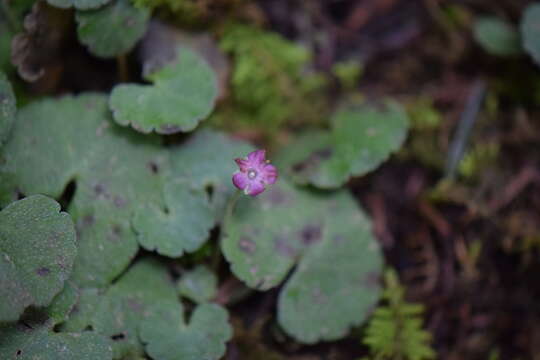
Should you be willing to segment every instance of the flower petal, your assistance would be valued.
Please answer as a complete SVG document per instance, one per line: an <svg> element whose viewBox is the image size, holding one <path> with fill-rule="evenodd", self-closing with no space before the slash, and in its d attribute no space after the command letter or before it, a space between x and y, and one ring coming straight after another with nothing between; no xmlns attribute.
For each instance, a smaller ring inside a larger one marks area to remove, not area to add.
<svg viewBox="0 0 540 360"><path fill-rule="evenodd" d="M246 194L251 196L255 196L261 193L265 190L264 184L262 182L256 181L251 181L253 182L249 182L249 184L247 188L244 191Z"/></svg>
<svg viewBox="0 0 540 360"><path fill-rule="evenodd" d="M269 164L264 166L263 172L263 176L264 180L267 184L273 184L276 182L277 178L277 170L275 166Z"/></svg>
<svg viewBox="0 0 540 360"><path fill-rule="evenodd" d="M246 189L250 181L249 180L246 174L242 172L237 172L233 175L232 180L233 184L239 189L241 190Z"/></svg>
<svg viewBox="0 0 540 360"><path fill-rule="evenodd" d="M237 164L241 172L246 172L249 166L249 163L247 159L241 158L236 158L235 161Z"/></svg>
<svg viewBox="0 0 540 360"><path fill-rule="evenodd" d="M251 166L256 167L257 167L264 163L266 159L265 150L257 150L248 154L248 160Z"/></svg>

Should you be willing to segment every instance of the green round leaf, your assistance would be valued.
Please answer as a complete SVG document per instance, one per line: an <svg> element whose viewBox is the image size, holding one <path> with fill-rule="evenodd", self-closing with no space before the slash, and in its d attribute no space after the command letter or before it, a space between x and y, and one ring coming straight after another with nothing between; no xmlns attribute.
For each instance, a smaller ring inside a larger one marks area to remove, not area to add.
<svg viewBox="0 0 540 360"><path fill-rule="evenodd" d="M8 206L0 212L0 299L0 321L15 321L28 305L32 305L41 307L49 305L56 294L62 290L64 283L70 274L77 250L75 243L75 229L69 214L60 211L60 205L52 199L39 195L35 195L13 203Z"/></svg>
<svg viewBox="0 0 540 360"><path fill-rule="evenodd" d="M521 22L521 30L523 49L534 59L536 63L540 65L540 3L533 3L525 9Z"/></svg>
<svg viewBox="0 0 540 360"><path fill-rule="evenodd" d="M137 8L133 6L129 0L114 0L112 3L97 10L81 11L76 12L77 29L80 42L87 46L91 53L99 57L109 58L124 54L130 51L145 33L150 15L150 11L145 8Z"/></svg>
<svg viewBox="0 0 540 360"><path fill-rule="evenodd" d="M65 8L75 7L77 9L94 9L106 4L112 0L47 0L48 3L56 7Z"/></svg>
<svg viewBox="0 0 540 360"><path fill-rule="evenodd" d="M109 341L104 337L93 332L73 333L56 333L51 331L45 327L29 328L26 324L22 324L10 325L0 328L0 355L4 359L31 360L37 359L44 360L103 360L112 359L112 351Z"/></svg>
<svg viewBox="0 0 540 360"><path fill-rule="evenodd" d="M0 147L6 141L10 133L13 124L15 120L16 102L14 94L11 85L7 79L4 73L0 71Z"/></svg>
<svg viewBox="0 0 540 360"><path fill-rule="evenodd" d="M127 357L131 358L144 353L137 335L137 330L141 321L153 315L151 307L154 303L171 302L176 301L177 296L172 282L169 278L166 267L157 261L150 259L144 259L131 267L101 298L96 308L95 314L89 317L90 323L95 331L110 337L113 343L114 359L121 359Z"/></svg>
<svg viewBox="0 0 540 360"><path fill-rule="evenodd" d="M228 315L226 310L217 304L205 304L197 306L191 317L189 325L185 324L183 317L183 310L180 304L172 302L161 302L153 307L150 316L143 320L140 329L140 337L145 344L146 352L155 360L218 360L225 354L225 343L232 337L232 329L228 322Z"/></svg>
<svg viewBox="0 0 540 360"><path fill-rule="evenodd" d="M62 98L37 101L20 110L11 137L2 150L2 157L6 160L0 166L0 183L6 178L25 194L43 193L58 198L72 179L76 182L76 190L69 208L77 227L79 255L74 267L73 280L81 287L99 287L107 284L125 269L138 249L136 238L131 226L131 220L134 212L140 204L161 202L161 181L160 174L168 155L156 137L142 135L118 126L111 120L105 95L86 94L75 97L67 96Z"/></svg>
<svg viewBox="0 0 540 360"><path fill-rule="evenodd" d="M146 204L137 210L133 219L133 226L138 235L138 241L145 248L149 250L156 250L159 254L171 257L179 257L185 252L195 252L207 240L210 231L214 224L214 215L204 190L191 189L186 181L178 183L168 183L164 185L165 207L160 207L156 204Z"/></svg>
<svg viewBox="0 0 540 360"><path fill-rule="evenodd" d="M321 188L336 188L342 185L352 176L360 176L373 170L388 158L390 154L400 148L406 136L408 127L408 119L405 111L396 103L388 101L384 106L380 107L365 105L352 109L339 111L334 115L331 133L317 132L308 133L283 150L280 155L281 161L277 164L284 171L296 182L302 184L309 183Z"/></svg>
<svg viewBox="0 0 540 360"><path fill-rule="evenodd" d="M256 198L245 197L240 199L231 220L225 222L222 249L235 275L252 287L263 290L278 286L296 264L296 269L280 294L278 310L279 321L285 331L301 342L312 343L321 340L334 340L340 338L353 326L362 323L379 297L378 277L382 264L381 253L371 232L371 224L346 191L327 193L311 192L294 187L282 179Z"/></svg>
<svg viewBox="0 0 540 360"><path fill-rule="evenodd" d="M214 298L217 292L217 286L218 280L215 274L207 267L203 265L199 265L194 269L182 275L182 276L178 284L178 289L180 294L199 304L207 302Z"/></svg>
<svg viewBox="0 0 540 360"><path fill-rule="evenodd" d="M494 55L503 56L511 56L521 53L520 36L517 30L510 24L496 17L481 17L474 25L474 36L476 41L488 52Z"/></svg>
<svg viewBox="0 0 540 360"><path fill-rule="evenodd" d="M209 115L213 108L217 92L216 76L210 66L197 54L186 48L179 48L175 60L147 77L155 85L120 84L113 89L110 99L110 104L115 121L124 126L131 124L136 130L146 133L153 131L164 134L192 131L200 121Z"/></svg>

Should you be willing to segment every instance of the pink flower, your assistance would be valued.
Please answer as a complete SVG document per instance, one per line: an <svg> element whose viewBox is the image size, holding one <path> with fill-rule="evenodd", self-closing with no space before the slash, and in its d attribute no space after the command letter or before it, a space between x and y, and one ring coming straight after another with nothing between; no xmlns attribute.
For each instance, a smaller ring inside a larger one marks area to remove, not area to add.
<svg viewBox="0 0 540 360"><path fill-rule="evenodd" d="M239 167L239 171L235 172L232 178L233 183L238 189L243 190L246 195L256 196L264 191L266 185L274 184L277 178L277 170L275 166L269 164L269 162L265 157L265 150L256 150L256 151L249 153L246 158L237 158L235 161Z"/></svg>

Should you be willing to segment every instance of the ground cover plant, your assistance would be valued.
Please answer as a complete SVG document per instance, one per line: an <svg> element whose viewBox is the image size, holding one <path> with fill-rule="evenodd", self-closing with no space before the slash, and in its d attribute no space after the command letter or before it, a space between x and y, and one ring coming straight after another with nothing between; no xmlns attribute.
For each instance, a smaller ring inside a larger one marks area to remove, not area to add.
<svg viewBox="0 0 540 360"><path fill-rule="evenodd" d="M535 270L538 266L538 153L531 149L540 137L536 117L540 96L540 3L532 2L357 0L299 2L240 0L0 0L0 359L156 359L185 360L252 359L536 359L538 337Z"/></svg>

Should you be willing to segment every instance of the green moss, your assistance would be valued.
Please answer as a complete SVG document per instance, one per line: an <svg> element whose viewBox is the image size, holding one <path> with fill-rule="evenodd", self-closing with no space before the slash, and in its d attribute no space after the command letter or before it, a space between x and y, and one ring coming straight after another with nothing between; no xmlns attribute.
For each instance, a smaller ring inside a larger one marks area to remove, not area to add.
<svg viewBox="0 0 540 360"><path fill-rule="evenodd" d="M199 2L191 0L131 0L133 4L137 7L150 9L152 11L157 10L161 10L159 13L165 17L185 25L192 25L200 23L204 15L204 9L201 7Z"/></svg>
<svg viewBox="0 0 540 360"><path fill-rule="evenodd" d="M489 142L487 143L481 143L477 144L463 156L458 168L460 175L467 179L474 179L485 169L494 163L498 156L500 147L498 143Z"/></svg>
<svg viewBox="0 0 540 360"><path fill-rule="evenodd" d="M442 121L442 117L438 110L434 107L432 99L427 97L420 97L406 107L410 118L411 124L412 129L416 130L420 130L437 129L440 125Z"/></svg>
<svg viewBox="0 0 540 360"><path fill-rule="evenodd" d="M233 63L231 74L231 88L230 101L211 120L219 126L238 128L249 128L272 132L288 121L294 124L315 123L321 119L324 114L325 104L320 92L326 87L327 79L319 73L310 72L306 70L312 58L308 50L287 40L275 33L261 30L251 26L237 24L228 26L225 30L220 42L221 48L232 57Z"/></svg>
<svg viewBox="0 0 540 360"><path fill-rule="evenodd" d="M199 7L197 6L196 2L188 0L132 0L133 4L140 7L145 7L150 9L154 9L158 7L168 7L171 11L176 12L187 12L189 13L198 11Z"/></svg>
<svg viewBox="0 0 540 360"><path fill-rule="evenodd" d="M344 61L342 62L338 62L333 65L331 70L332 74L336 77L341 87L345 90L351 90L356 87L361 76L363 71L363 67L359 62L355 61Z"/></svg>
<svg viewBox="0 0 540 360"><path fill-rule="evenodd" d="M412 158L419 161L424 165L432 168L442 170L445 160L445 155L441 148L439 137L439 133L443 118L439 111L434 107L432 99L425 97L420 97L407 105L407 111L410 119L411 129L408 146L403 148L401 155L406 158Z"/></svg>

